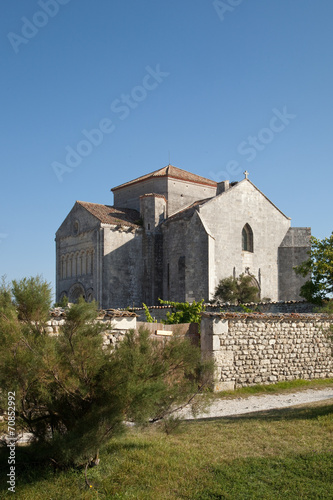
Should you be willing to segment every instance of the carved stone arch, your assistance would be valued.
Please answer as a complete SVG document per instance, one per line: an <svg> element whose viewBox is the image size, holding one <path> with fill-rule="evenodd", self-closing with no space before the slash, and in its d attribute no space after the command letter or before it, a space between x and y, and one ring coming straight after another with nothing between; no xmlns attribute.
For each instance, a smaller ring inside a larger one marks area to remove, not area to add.
<svg viewBox="0 0 333 500"><path fill-rule="evenodd" d="M254 252L253 251L254 246L253 243L253 232L251 226L247 223L243 226L242 233L242 251Z"/></svg>
<svg viewBox="0 0 333 500"><path fill-rule="evenodd" d="M65 279L66 277L66 258L64 253L61 257L60 262L60 277L61 279Z"/></svg>
<svg viewBox="0 0 333 500"><path fill-rule="evenodd" d="M81 253L81 269L82 275L86 275L87 273L87 257L86 250L82 250Z"/></svg>
<svg viewBox="0 0 333 500"><path fill-rule="evenodd" d="M80 275L84 275L85 274L85 270L84 265L85 267L85 261L84 257L85 251L83 250L82 249L79 253L79 258L78 256L79 264Z"/></svg>
<svg viewBox="0 0 333 500"><path fill-rule="evenodd" d="M79 264L79 251L76 251L74 255L73 263L74 265L74 276L78 276L80 275Z"/></svg>
<svg viewBox="0 0 333 500"><path fill-rule="evenodd" d="M71 252L69 256L70 268L70 272L69 277L73 277L75 276L74 273L74 252Z"/></svg>
<svg viewBox="0 0 333 500"><path fill-rule="evenodd" d="M88 251L87 249L86 256L87 261L86 264L86 274L93 274L93 249L89 249Z"/></svg>
<svg viewBox="0 0 333 500"><path fill-rule="evenodd" d="M86 301L88 302L92 302L94 299L94 292L93 288L89 288L88 290L87 288L86 295Z"/></svg>
<svg viewBox="0 0 333 500"><path fill-rule="evenodd" d="M61 301L65 296L68 297L67 290L66 292L65 290L61 292L59 297L59 301Z"/></svg>
<svg viewBox="0 0 333 500"><path fill-rule="evenodd" d="M69 288L68 294L69 302L74 303L76 303L80 297L86 298L86 294L84 286L79 282L78 282L73 285Z"/></svg>
<svg viewBox="0 0 333 500"><path fill-rule="evenodd" d="M65 258L66 264L66 278L70 278L71 276L71 267L70 254L66 254Z"/></svg>
<svg viewBox="0 0 333 500"><path fill-rule="evenodd" d="M250 285L257 288L257 299L259 302L261 295L261 289L260 285L258 281L254 275L248 272L247 274L251 277L251 280Z"/></svg>

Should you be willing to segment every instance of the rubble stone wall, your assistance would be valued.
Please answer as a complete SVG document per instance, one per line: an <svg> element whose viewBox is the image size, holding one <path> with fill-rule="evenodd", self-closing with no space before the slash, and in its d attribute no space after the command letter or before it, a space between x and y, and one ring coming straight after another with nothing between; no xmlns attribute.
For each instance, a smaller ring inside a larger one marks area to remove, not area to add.
<svg viewBox="0 0 333 500"><path fill-rule="evenodd" d="M178 335L186 337L194 344L200 346L199 324L193 323L167 325L159 323L150 323L137 321L137 316L133 313L123 312L119 312L119 316L117 315L111 317L111 315L103 314L97 320L105 325L105 332L103 332L103 342L105 346L110 344L114 346L123 339L124 335L131 329L137 331L141 328L149 330L151 337L161 340L170 335ZM52 335L58 335L62 326L64 325L66 320L65 315L61 316L59 315L51 318L47 323L46 332ZM166 335L161 334L165 331Z"/></svg>
<svg viewBox="0 0 333 500"><path fill-rule="evenodd" d="M203 355L209 358L213 358L216 364L216 371L214 385L214 391L228 390L258 384L268 384L287 380L328 378L333 377L333 369L332 342L329 335L329 329L333 322L333 318L322 314L289 314L203 313L201 328L201 347Z"/></svg>

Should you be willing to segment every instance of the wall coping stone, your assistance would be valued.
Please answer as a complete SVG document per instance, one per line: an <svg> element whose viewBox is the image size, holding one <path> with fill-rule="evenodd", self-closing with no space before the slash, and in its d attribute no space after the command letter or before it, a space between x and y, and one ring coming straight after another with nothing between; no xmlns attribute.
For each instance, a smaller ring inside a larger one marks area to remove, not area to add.
<svg viewBox="0 0 333 500"><path fill-rule="evenodd" d="M293 321L301 321L310 319L314 321L333 321L333 315L326 314L322 313L268 313L254 312L250 313L230 312L209 312L205 311L200 314L204 318L219 318L223 319L246 320L250 319L261 320L268 320Z"/></svg>
<svg viewBox="0 0 333 500"><path fill-rule="evenodd" d="M253 306L269 305L280 304L280 305L285 304L307 304L311 305L307 301L303 300L292 300L288 301L280 301L258 302L249 302L241 305L248 307L249 306L255 307ZM217 301L215 302L202 304L206 309L226 306L227 307L231 306L238 307L237 304L233 304L229 302L221 302ZM171 305L153 305L147 306L149 310L150 309L171 309L174 307ZM142 307L133 307L130 311L142 311L145 309ZM126 310L122 308L118 310Z"/></svg>
<svg viewBox="0 0 333 500"><path fill-rule="evenodd" d="M105 310L99 310L97 319L104 319L130 317L138 317L138 315L133 311L124 310L116 309L109 309ZM67 314L66 313L66 309L68 308L55 308L51 310L50 310L49 314L51 318L66 318Z"/></svg>

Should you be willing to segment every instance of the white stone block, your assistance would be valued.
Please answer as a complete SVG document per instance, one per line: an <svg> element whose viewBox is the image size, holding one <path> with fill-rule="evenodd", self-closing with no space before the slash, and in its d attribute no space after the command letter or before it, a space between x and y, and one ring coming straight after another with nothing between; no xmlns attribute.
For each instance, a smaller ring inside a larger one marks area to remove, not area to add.
<svg viewBox="0 0 333 500"><path fill-rule="evenodd" d="M219 336L217 335L213 335L212 338L212 349L213 351L217 351L220 350L221 345Z"/></svg>
<svg viewBox="0 0 333 500"><path fill-rule="evenodd" d="M233 391L235 388L235 382L233 381L227 381L225 382L216 382L214 385L214 389L213 387L214 392L229 391Z"/></svg>
<svg viewBox="0 0 333 500"><path fill-rule="evenodd" d="M215 321L214 319L213 332L214 330L214 335L219 335L228 333L228 320L222 319L216 319Z"/></svg>
<svg viewBox="0 0 333 500"><path fill-rule="evenodd" d="M114 317L116 318L112 318L111 324L113 330L123 330L136 329L136 317Z"/></svg>
<svg viewBox="0 0 333 500"><path fill-rule="evenodd" d="M173 332L168 330L156 330L155 333L156 335L163 336L172 336L173 334Z"/></svg>

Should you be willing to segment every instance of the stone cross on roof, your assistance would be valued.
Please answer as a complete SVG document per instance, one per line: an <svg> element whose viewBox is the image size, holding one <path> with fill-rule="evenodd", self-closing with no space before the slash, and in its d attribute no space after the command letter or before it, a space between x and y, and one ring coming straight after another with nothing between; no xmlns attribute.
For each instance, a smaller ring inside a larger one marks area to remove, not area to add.
<svg viewBox="0 0 333 500"><path fill-rule="evenodd" d="M245 179L247 179L249 174L249 173L246 169L245 172L242 173L245 175Z"/></svg>

